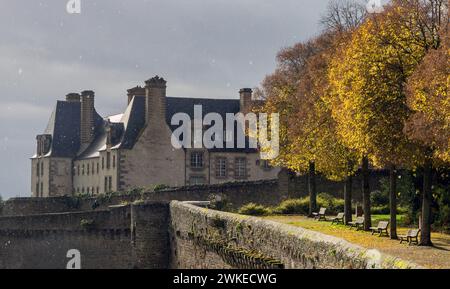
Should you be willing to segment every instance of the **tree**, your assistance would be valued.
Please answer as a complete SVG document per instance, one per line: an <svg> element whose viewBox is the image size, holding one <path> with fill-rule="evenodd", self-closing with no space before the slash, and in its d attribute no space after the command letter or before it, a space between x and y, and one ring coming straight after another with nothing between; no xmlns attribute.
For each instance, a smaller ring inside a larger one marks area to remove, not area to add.
<svg viewBox="0 0 450 289"><path fill-rule="evenodd" d="M337 46L341 45L346 41L351 30L361 23L364 16L364 9L353 1L331 1L328 10L322 21L325 30L321 35L309 41L281 50L277 57L278 65L276 71L271 75L265 78L258 93L265 100L264 112L280 112L280 134L281 151L279 157L272 163L283 166L300 173L308 173L308 191L310 198L309 214L316 210L316 188L315 181L317 172L330 178L338 180L346 179L346 222L351 221L351 182L355 169L353 152L345 147L336 136L334 120L330 116L330 110L327 102L328 78L326 77L330 58Z"/></svg>
<svg viewBox="0 0 450 289"><path fill-rule="evenodd" d="M395 184L395 166L409 162L409 156L415 153L415 148L403 133L403 125L408 116L409 111L405 103L404 87L407 78L413 71L418 62L423 56L424 50L421 46L412 44L412 32L406 29L398 29L395 25L398 14L405 12L395 5L387 9L385 13L370 18L356 30L349 46L342 50L342 54L336 57L330 70L330 79L333 89L333 116L338 124L338 131L342 139L347 146L357 151L362 157L364 215L365 219L364 226L367 231L371 225L370 214L370 190L368 186L368 164L369 160L377 167L389 167L392 175L391 208L391 237L396 239ZM398 46L407 47L408 51L397 48Z"/></svg>
<svg viewBox="0 0 450 289"><path fill-rule="evenodd" d="M407 102L408 106L413 112L407 122L405 128L406 134L421 145L425 154L425 158L423 162L424 174L422 200L421 238L420 245L432 245L430 224L431 214L432 190L433 166L437 167L450 162L450 100L449 93L450 71L450 64L449 60L450 52L448 34L448 26L443 32L447 35L442 42L442 46L435 50L430 50L422 62L408 81L407 90L408 97Z"/></svg>
<svg viewBox="0 0 450 289"><path fill-rule="evenodd" d="M345 33L358 27L362 24L366 16L366 7L361 3L356 1L342 0L333 0L328 3L326 14L322 17L320 22L324 28L328 31L333 31L339 33Z"/></svg>
<svg viewBox="0 0 450 289"><path fill-rule="evenodd" d="M390 198L391 216L391 237L396 239L396 166L400 165L409 167L421 162L425 155L417 145L403 130L406 121L412 113L406 104L405 88L406 82L429 49L439 47L440 39L436 33L438 29L437 21L441 21L443 1L426 0L398 1L394 0L384 13L370 17L355 31L350 45L344 49L335 59L330 72L330 79L333 89L333 115L338 125L338 131L347 146L356 150L363 156L363 171L367 166L368 157L376 167L389 167L391 172ZM366 230L370 222L369 217L365 216L365 225ZM365 200L365 215L368 211L368 196ZM368 194L366 186L363 195Z"/></svg>

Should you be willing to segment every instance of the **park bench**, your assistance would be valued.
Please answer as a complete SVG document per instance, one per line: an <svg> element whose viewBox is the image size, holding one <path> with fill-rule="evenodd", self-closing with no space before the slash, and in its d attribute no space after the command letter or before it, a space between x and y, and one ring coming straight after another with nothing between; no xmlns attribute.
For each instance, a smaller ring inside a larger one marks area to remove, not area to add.
<svg viewBox="0 0 450 289"><path fill-rule="evenodd" d="M344 221L344 213L340 212L342 213L338 213L338 215L334 217L331 218L332 224L336 223L337 224L342 223L343 225Z"/></svg>
<svg viewBox="0 0 450 289"><path fill-rule="evenodd" d="M400 243L404 242L402 241L407 241L409 244L410 245L413 243L418 244L418 236L420 232L420 229L409 229L406 235L401 235L399 236L400 240Z"/></svg>
<svg viewBox="0 0 450 289"><path fill-rule="evenodd" d="M357 217L357 219L355 221L347 223L350 225L350 229L354 227L356 228L356 230L362 229L364 225L364 217Z"/></svg>
<svg viewBox="0 0 450 289"><path fill-rule="evenodd" d="M325 216L326 212L326 208L322 208L324 207L320 208L319 212L314 212L312 213L314 218L320 220L318 221L322 220L326 220Z"/></svg>
<svg viewBox="0 0 450 289"><path fill-rule="evenodd" d="M370 227L371 232L372 230L372 236L375 233L379 233L379 236L383 236L381 235L386 234L388 237L389 235L388 230L389 222L387 221L380 221L377 227Z"/></svg>

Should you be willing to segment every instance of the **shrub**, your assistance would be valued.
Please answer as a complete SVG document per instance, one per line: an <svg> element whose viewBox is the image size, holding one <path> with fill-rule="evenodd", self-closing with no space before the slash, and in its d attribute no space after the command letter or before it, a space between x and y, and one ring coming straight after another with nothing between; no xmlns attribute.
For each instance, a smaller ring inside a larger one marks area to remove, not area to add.
<svg viewBox="0 0 450 289"><path fill-rule="evenodd" d="M372 206L371 209L371 213L375 215L385 215L390 214L390 209L389 205L384 205L382 206ZM397 214L400 215L407 214L409 210L407 208L401 207L397 207Z"/></svg>
<svg viewBox="0 0 450 289"><path fill-rule="evenodd" d="M435 190L435 194L436 202L438 209L436 213L436 225L447 231L450 230L450 194L449 190L446 190L445 188L438 186Z"/></svg>
<svg viewBox="0 0 450 289"><path fill-rule="evenodd" d="M230 211L232 206L227 197L219 194L212 194L208 196L208 199L210 203L209 208L214 209L212 210L226 211Z"/></svg>
<svg viewBox="0 0 450 289"><path fill-rule="evenodd" d="M239 209L239 214L255 216L262 216L270 214L270 210L264 206L253 203L250 203L243 206Z"/></svg>
<svg viewBox="0 0 450 289"><path fill-rule="evenodd" d="M382 206L389 204L389 197L388 193L389 191L389 187L386 192L386 190L380 191L378 190L371 192L370 197L371 201L371 205L375 207ZM385 179L383 179L379 181L381 182L383 187Z"/></svg>
<svg viewBox="0 0 450 289"><path fill-rule="evenodd" d="M92 220L82 219L80 222L80 226L84 229L89 230L95 228L95 224L94 220Z"/></svg>
<svg viewBox="0 0 450 289"><path fill-rule="evenodd" d="M305 197L306 198L296 199L291 199L283 201L281 204L273 209L273 213L278 214L308 214L309 212L309 198Z"/></svg>
<svg viewBox="0 0 450 289"><path fill-rule="evenodd" d="M157 184L159 185L155 185L153 189L156 192L164 190L170 188L170 187L164 184Z"/></svg>
<svg viewBox="0 0 450 289"><path fill-rule="evenodd" d="M371 213L375 215L381 215L390 214L390 210L388 205L383 205L381 206L372 206L371 209Z"/></svg>
<svg viewBox="0 0 450 289"><path fill-rule="evenodd" d="M318 208L323 207L327 208L327 214L336 214L344 211L344 200L342 199L336 198L333 196L329 194L325 193L319 193L317 199L317 204Z"/></svg>

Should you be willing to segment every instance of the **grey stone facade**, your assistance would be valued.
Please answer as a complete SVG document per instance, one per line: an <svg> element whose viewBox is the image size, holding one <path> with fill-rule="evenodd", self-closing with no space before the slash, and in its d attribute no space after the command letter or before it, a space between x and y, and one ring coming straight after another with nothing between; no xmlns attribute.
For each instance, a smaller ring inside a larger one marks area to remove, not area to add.
<svg viewBox="0 0 450 289"><path fill-rule="evenodd" d="M267 167L264 161L260 159L258 151L254 149L175 149L171 143L171 135L175 127L171 125L171 117L180 111L192 116L194 105L203 105L204 115L213 112L223 116L227 113L247 112L251 106L252 89L240 89L240 99L179 98L166 96L166 80L157 76L145 81L145 87L138 86L127 91L128 105L123 114L102 117L95 111L95 95L93 91L86 91L68 94L65 101L58 101L47 128L43 134L37 136L37 146L36 153L31 159L32 166L31 189L33 197L50 197L79 194L97 195L113 191L123 191L138 187L149 188L157 185L178 186L201 184L216 184L233 181L249 181L275 179L280 169Z"/></svg>

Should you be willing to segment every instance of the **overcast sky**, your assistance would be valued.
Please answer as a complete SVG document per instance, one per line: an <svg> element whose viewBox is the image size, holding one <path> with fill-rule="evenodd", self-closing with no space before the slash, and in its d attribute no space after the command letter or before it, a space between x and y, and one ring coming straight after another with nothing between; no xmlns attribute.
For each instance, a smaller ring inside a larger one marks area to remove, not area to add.
<svg viewBox="0 0 450 289"><path fill-rule="evenodd" d="M30 195L30 158L35 150L35 136L43 132L57 99L64 99L65 94L90 89L96 91L96 109L104 116L124 111L126 103L126 90L157 74L168 80L168 96L179 96L223 98L237 98L239 88L257 86L267 73L271 73L275 66L275 57L278 50L318 34L320 30L319 19L325 10L328 0L98 0L81 0L83 13L70 15L66 11L67 0L0 0L0 194L5 198Z"/></svg>

